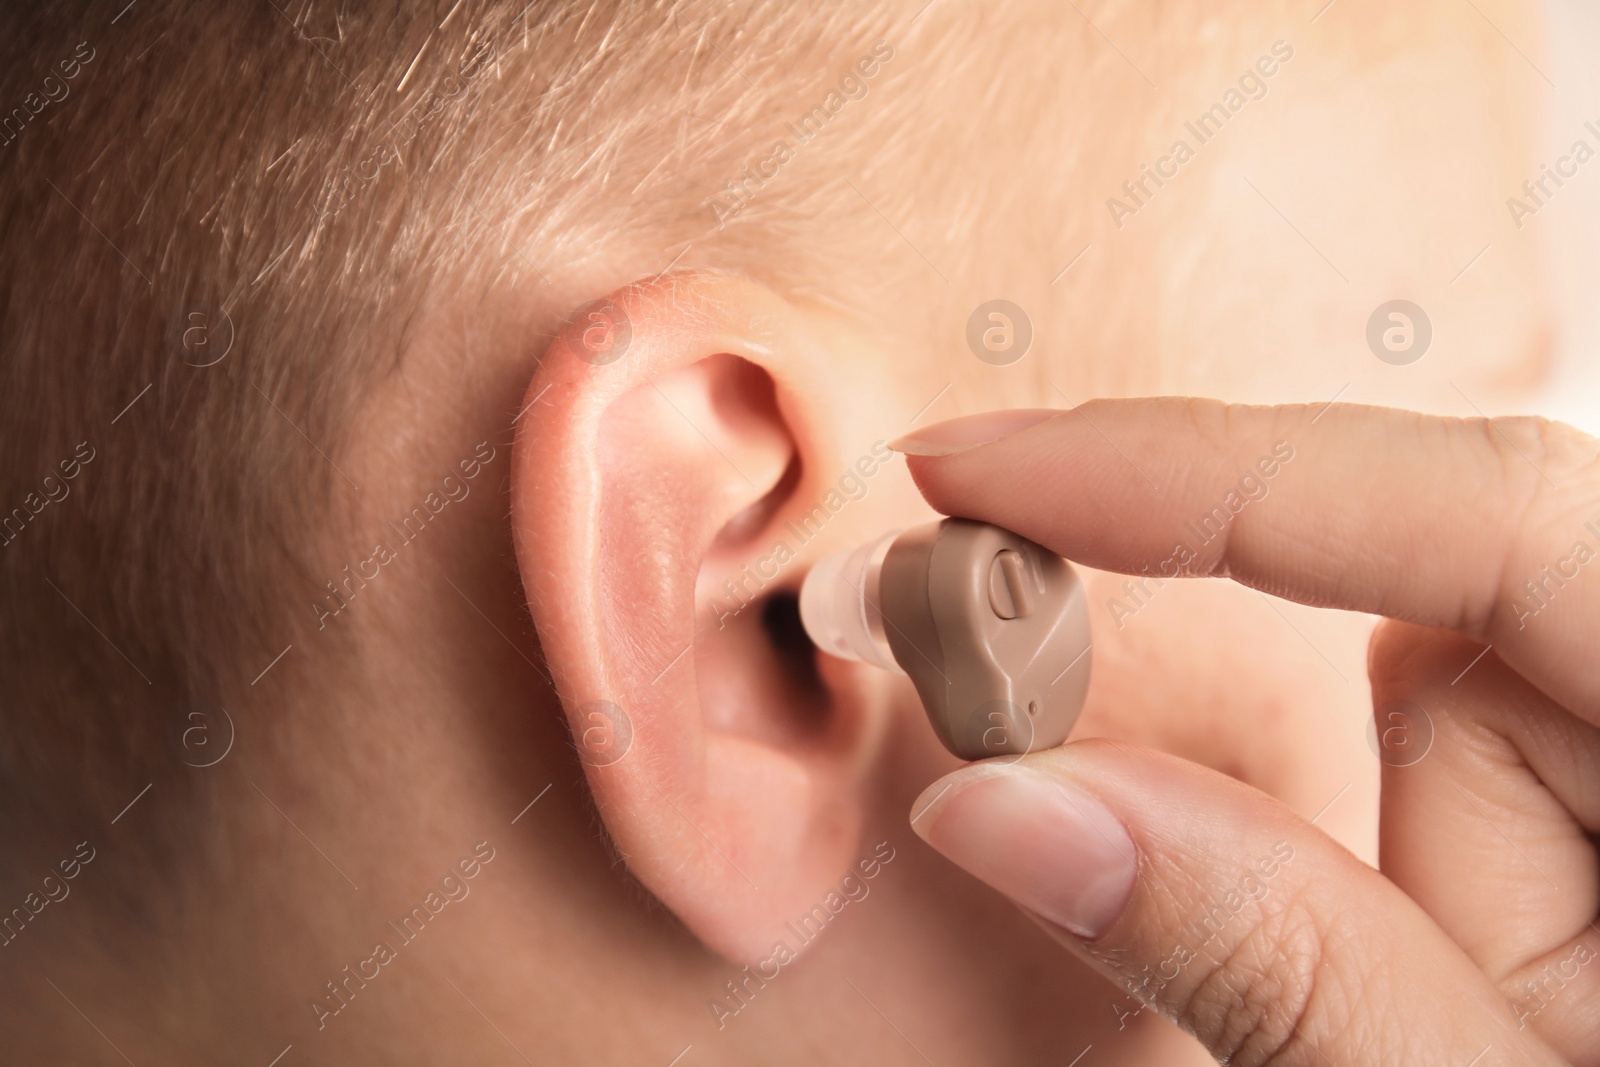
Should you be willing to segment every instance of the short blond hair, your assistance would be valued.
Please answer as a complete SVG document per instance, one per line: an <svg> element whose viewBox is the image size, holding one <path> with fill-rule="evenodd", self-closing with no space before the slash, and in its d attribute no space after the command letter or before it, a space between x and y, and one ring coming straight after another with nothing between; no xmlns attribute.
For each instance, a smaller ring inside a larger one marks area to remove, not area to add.
<svg viewBox="0 0 1600 1067"><path fill-rule="evenodd" d="M0 99L24 110L0 135L0 228L7 248L0 431L7 462L0 478L0 577L8 611L0 621L0 666L7 694L0 763L20 824L105 817L143 783L179 773L171 730L190 701L228 703L282 647L322 588L314 558L351 488L337 467L362 388L399 368L419 310L465 293L539 286L584 301L583 279L611 277L600 247L693 242L698 263L750 273L795 292L830 293L828 264L806 237L817 214L868 215L848 184L816 178L746 179L790 121L834 120L803 151L808 169L857 155L865 130L829 96L842 93L848 109L892 61L888 16L843 5L453 2L397 13L393 5L226 5L180 0L113 11L83 2L8 7L0 16Z"/></svg>

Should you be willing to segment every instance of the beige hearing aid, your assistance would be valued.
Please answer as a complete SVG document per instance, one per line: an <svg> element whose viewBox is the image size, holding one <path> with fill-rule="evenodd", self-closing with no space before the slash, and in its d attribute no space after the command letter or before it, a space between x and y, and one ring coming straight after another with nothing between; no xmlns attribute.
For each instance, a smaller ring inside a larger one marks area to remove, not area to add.
<svg viewBox="0 0 1600 1067"><path fill-rule="evenodd" d="M951 752L967 760L1035 751L1063 743L1080 714L1089 684L1091 639L1085 590L1070 564L1032 541L995 526L964 519L947 519L885 536L849 551L822 558L807 575L799 595L802 624L813 642L825 653L906 673L913 682L936 733Z"/></svg>

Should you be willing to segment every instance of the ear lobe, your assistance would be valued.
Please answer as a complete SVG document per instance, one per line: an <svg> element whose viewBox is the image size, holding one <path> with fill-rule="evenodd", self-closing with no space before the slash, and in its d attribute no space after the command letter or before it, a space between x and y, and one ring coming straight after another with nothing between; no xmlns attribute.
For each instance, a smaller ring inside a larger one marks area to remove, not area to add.
<svg viewBox="0 0 1600 1067"><path fill-rule="evenodd" d="M550 346L530 386L514 449L512 515L517 554L532 616L603 820L635 875L712 948L741 962L768 958L790 923L811 912L857 858L864 813L860 777L883 730L882 704L863 695L882 682L831 666L824 684L791 602L813 549L785 530L818 490L810 471L847 466L808 418L828 355L805 316L757 285L716 275L689 275L626 289L585 310Z"/></svg>

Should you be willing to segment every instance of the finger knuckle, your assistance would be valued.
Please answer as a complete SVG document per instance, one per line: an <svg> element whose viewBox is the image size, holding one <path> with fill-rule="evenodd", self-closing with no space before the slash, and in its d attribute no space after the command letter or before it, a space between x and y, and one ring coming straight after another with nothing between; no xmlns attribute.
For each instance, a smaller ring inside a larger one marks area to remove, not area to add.
<svg viewBox="0 0 1600 1067"><path fill-rule="evenodd" d="M1220 1062L1246 1067L1298 1065L1321 1061L1316 1041L1329 1013L1326 1009L1329 998L1344 999L1328 966L1329 930L1313 911L1296 900L1266 915L1234 939L1222 953L1198 953L1209 966L1178 1008L1177 1021L1204 1042Z"/></svg>
<svg viewBox="0 0 1600 1067"><path fill-rule="evenodd" d="M1502 468L1503 505L1514 517L1503 545L1498 575L1492 587L1500 594L1467 619L1462 628L1472 634L1487 634L1508 628L1522 630L1515 611L1529 579L1552 581L1545 573L1600 517L1600 441L1566 424L1538 417L1508 417L1485 421L1483 434L1495 450Z"/></svg>
<svg viewBox="0 0 1600 1067"><path fill-rule="evenodd" d="M1515 470L1522 476L1529 460L1553 473L1597 472L1596 451L1600 444L1595 438L1565 423L1538 416L1508 416L1487 420L1486 427L1489 442L1496 447L1509 470Z"/></svg>

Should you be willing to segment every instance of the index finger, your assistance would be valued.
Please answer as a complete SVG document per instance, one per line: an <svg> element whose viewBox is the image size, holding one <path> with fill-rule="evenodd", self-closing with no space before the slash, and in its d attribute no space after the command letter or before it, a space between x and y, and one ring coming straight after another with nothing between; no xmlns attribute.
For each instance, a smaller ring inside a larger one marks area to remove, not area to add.
<svg viewBox="0 0 1600 1067"><path fill-rule="evenodd" d="M1094 401L1064 412L992 413L942 423L897 441L924 496L939 511L998 524L1092 567L1167 580L1180 575L1225 576L1279 597L1453 629L1490 645L1530 681L1589 721L1600 723L1600 444L1568 426L1536 418L1460 419L1361 405L1242 406L1189 397Z"/></svg>

